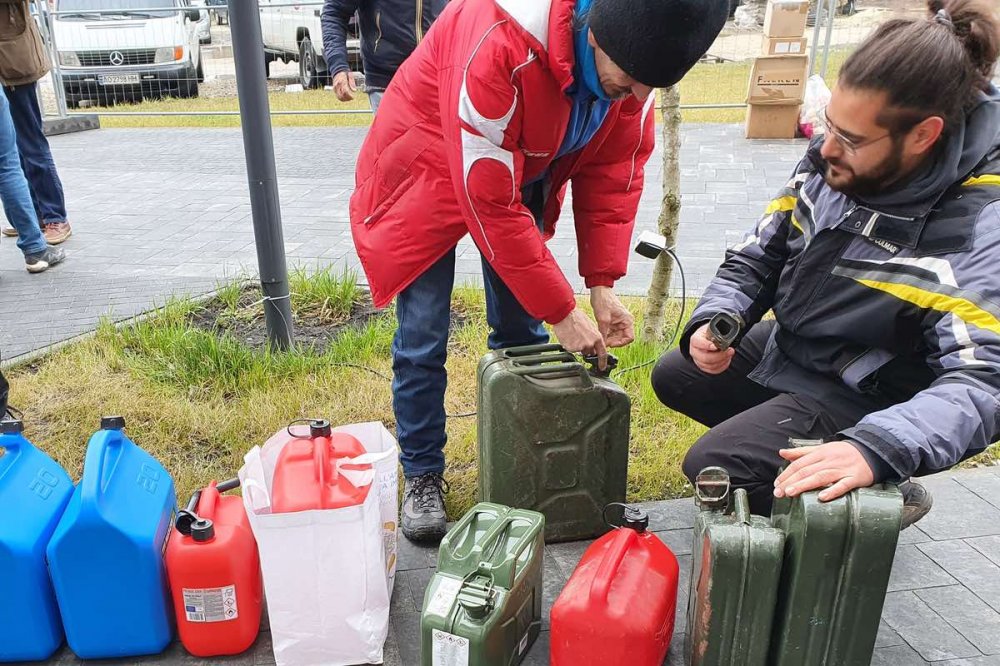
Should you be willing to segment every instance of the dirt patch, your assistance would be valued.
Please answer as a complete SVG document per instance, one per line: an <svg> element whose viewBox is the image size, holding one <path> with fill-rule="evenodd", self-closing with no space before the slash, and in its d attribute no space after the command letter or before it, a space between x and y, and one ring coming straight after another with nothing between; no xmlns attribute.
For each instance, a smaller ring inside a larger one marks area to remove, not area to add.
<svg viewBox="0 0 1000 666"><path fill-rule="evenodd" d="M242 287L236 307L232 308L219 298L209 300L190 316L189 322L196 328L219 335L228 334L251 348L263 350L268 341L260 290L256 285L249 284ZM364 327L373 318L386 315L387 311L375 309L368 291L363 289L360 297L353 305L350 315L342 318L333 318L293 311L293 319L295 342L301 348L311 349L322 355L345 330ZM454 331L469 321L469 315L460 311L451 311L450 330Z"/></svg>

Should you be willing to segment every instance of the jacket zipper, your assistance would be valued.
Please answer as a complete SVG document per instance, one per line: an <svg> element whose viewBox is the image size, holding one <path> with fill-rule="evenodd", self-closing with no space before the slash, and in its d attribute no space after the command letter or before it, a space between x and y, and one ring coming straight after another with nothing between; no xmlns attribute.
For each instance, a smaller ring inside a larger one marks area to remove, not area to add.
<svg viewBox="0 0 1000 666"><path fill-rule="evenodd" d="M382 37L382 32L380 22L381 12L377 10L375 19L377 34L375 42L373 49L373 54L377 52L378 46Z"/></svg>
<svg viewBox="0 0 1000 666"><path fill-rule="evenodd" d="M415 33L416 43L418 44L422 41L423 35L423 25L422 27L423 19L422 15L423 13L423 0L416 0Z"/></svg>

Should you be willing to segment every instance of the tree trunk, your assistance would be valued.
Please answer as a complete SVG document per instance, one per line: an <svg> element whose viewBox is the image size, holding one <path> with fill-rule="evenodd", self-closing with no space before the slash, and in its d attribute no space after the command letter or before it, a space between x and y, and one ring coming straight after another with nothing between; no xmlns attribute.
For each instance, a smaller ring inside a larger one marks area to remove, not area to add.
<svg viewBox="0 0 1000 666"><path fill-rule="evenodd" d="M659 233L666 237L668 247L675 245L681 205L680 180L680 95L677 87L673 86L662 91L661 99L663 158L663 193L658 225ZM664 316L673 267L672 261L668 255L662 253L655 261L654 270L647 297L642 339L648 342L656 342L662 339L664 332Z"/></svg>

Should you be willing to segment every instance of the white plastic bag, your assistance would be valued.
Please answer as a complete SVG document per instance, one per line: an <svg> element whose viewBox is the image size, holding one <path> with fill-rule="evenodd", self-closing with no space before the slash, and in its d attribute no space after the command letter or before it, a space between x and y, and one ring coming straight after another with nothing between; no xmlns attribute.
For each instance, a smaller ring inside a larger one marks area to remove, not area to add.
<svg viewBox="0 0 1000 666"><path fill-rule="evenodd" d="M275 466L282 449L292 438L285 429L270 438L262 447L254 447L245 457L245 463L239 474L243 489L243 499L259 549L275 657L278 666L345 666L362 663L382 663L384 643L388 633L389 607L396 569L396 525L398 521L398 450L395 438L379 423L362 423L333 429L356 437L366 449L366 455L338 461L338 468L342 465L372 464L372 471L340 470L355 485L373 484L364 504L356 507L281 514L271 514L272 482Z"/></svg>
<svg viewBox="0 0 1000 666"><path fill-rule="evenodd" d="M800 111L799 128L803 135L810 139L815 135L822 134L824 126L820 119L831 98L831 92L822 76L815 74L807 80L804 102Z"/></svg>

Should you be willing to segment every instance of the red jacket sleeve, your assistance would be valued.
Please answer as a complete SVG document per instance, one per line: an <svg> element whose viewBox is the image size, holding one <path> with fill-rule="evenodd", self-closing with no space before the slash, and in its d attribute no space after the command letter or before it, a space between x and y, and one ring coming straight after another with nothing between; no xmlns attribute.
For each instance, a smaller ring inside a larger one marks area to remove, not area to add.
<svg viewBox="0 0 1000 666"><path fill-rule="evenodd" d="M449 87L442 91L440 112L451 178L469 231L483 255L529 314L550 323L562 321L576 307L573 290L538 232L533 216L522 203L520 189L523 179L524 156L517 144L524 110L513 78L517 68L528 65L534 56L527 47L515 49L499 24L487 29L481 39L473 41L468 54L458 54L464 63L450 69L443 83Z"/></svg>
<svg viewBox="0 0 1000 666"><path fill-rule="evenodd" d="M574 218L579 252L579 270L588 288L599 286L611 286L626 273L635 218L644 182L644 167L655 145L654 91L644 104L632 97L623 102L618 117L600 146L584 163L578 166L572 177Z"/></svg>

